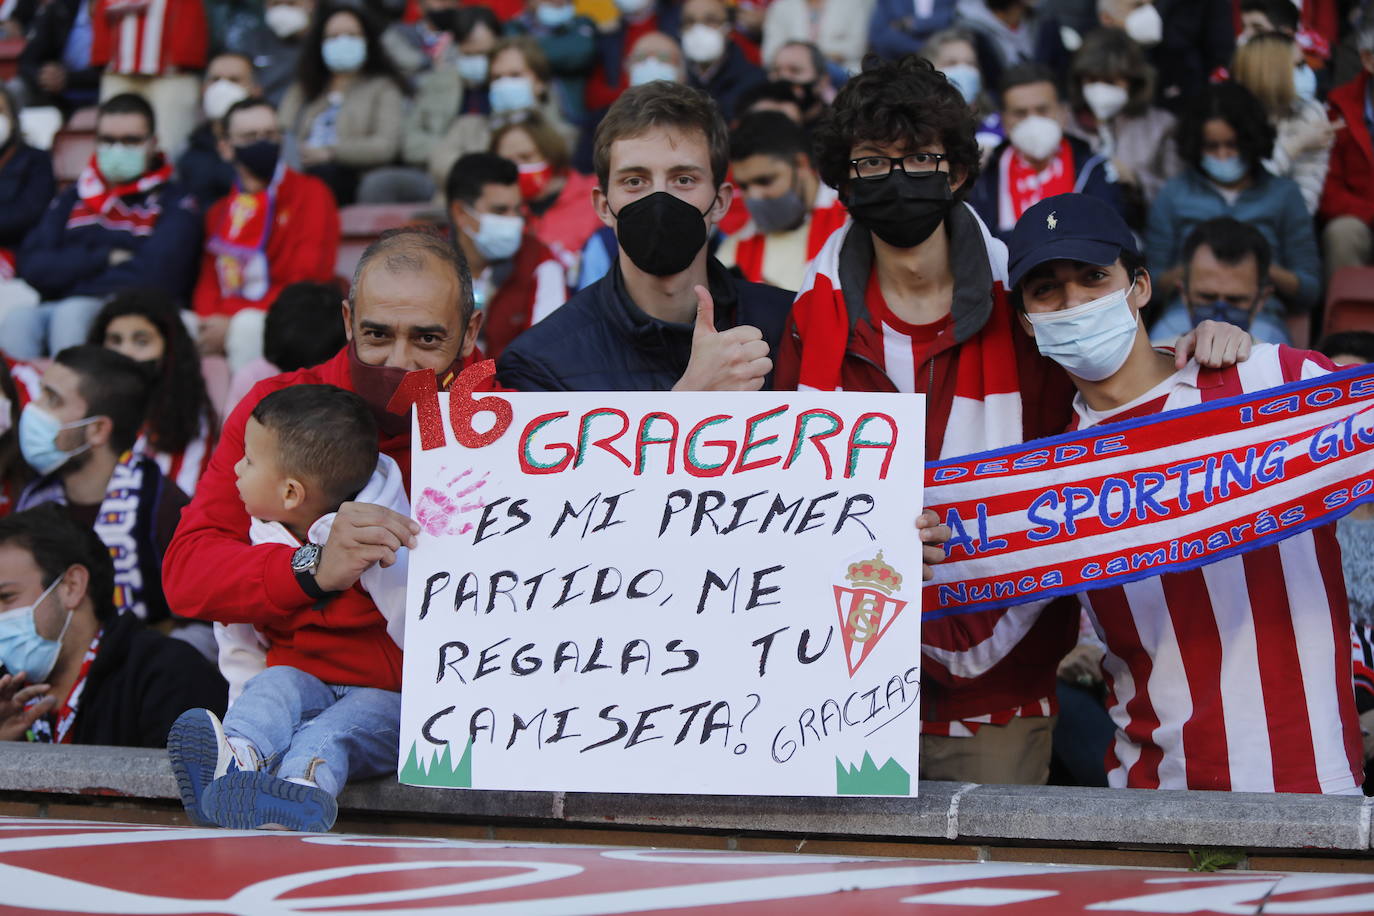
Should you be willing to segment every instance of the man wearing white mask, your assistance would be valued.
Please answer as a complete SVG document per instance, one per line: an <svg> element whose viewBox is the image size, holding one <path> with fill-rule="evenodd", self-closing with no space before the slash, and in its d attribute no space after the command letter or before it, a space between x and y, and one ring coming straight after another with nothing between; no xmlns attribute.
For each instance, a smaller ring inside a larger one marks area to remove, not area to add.
<svg viewBox="0 0 1374 916"><path fill-rule="evenodd" d="M491 153L471 153L460 158L449 173L445 195L454 238L471 268L475 307L485 316L479 344L484 354L494 359L519 333L543 319L567 300L567 283L563 265L546 245L525 230L518 170L513 162Z"/></svg>
<svg viewBox="0 0 1374 916"><path fill-rule="evenodd" d="M1040 64L1023 64L1008 70L1003 83L1002 124L1009 139L993 151L968 200L996 236L1006 240L1022 214L1041 199L1061 193L1078 192L1097 197L1119 212L1122 206L1114 171L1108 158L1093 154L1085 142L1063 134L1064 110L1053 74Z"/></svg>
<svg viewBox="0 0 1374 916"><path fill-rule="evenodd" d="M316 7L316 0L269 0L264 13L264 26L254 30L235 41L233 35L224 50L243 54L251 60L256 83L261 87L260 92L275 105L279 105L286 91L294 80L305 35Z"/></svg>
<svg viewBox="0 0 1374 916"><path fill-rule="evenodd" d="M1163 21L1158 10L1150 0L1098 0L1097 7L1099 20L1104 27L1123 29L1128 36L1142 47L1148 49L1158 45L1163 37Z"/></svg>
<svg viewBox="0 0 1374 916"><path fill-rule="evenodd" d="M0 596L0 740L162 748L171 724L183 711L204 704L223 712L227 687L213 665L189 646L142 624L133 614L120 614L112 602L114 571L107 549L93 534L50 505L0 518L0 579L7 584Z"/></svg>
<svg viewBox="0 0 1374 916"><path fill-rule="evenodd" d="M231 106L242 99L261 95L255 79L252 61L247 55L225 51L210 61L203 80L202 97L202 110L205 120L190 134L187 150L178 158L176 166L177 174L183 185L207 208L231 189L234 181L234 168L219 153L220 123Z"/></svg>
<svg viewBox="0 0 1374 916"><path fill-rule="evenodd" d="M1211 564L1084 593L1080 599L1106 649L1102 664L1117 738L1106 759L1110 787L1265 792L1359 794L1364 764L1347 650L1350 620L1334 527L1328 524ZM1151 298L1151 279L1129 229L1108 205L1080 194L1048 198L1025 212L1010 242L1009 275L1021 309L1020 321L1042 354L1062 365L1077 388L1070 430L1133 420L1172 410L1195 408L1233 396L1322 375L1337 368L1321 354L1259 343L1241 367L1205 369L1192 360L1179 369L1174 354L1153 349L1138 314Z"/></svg>
<svg viewBox="0 0 1374 916"><path fill-rule="evenodd" d="M658 80L680 83L685 82L685 63L681 48L672 37L664 33L655 31L644 34L633 44L625 62L625 69L629 85L634 86Z"/></svg>
<svg viewBox="0 0 1374 916"><path fill-rule="evenodd" d="M743 53L730 37L733 29L732 8L722 0L689 0L683 5L681 36L683 53L687 60L687 85L703 90L715 100L727 122L734 119L736 101L742 92L767 79L763 70L746 59Z"/></svg>

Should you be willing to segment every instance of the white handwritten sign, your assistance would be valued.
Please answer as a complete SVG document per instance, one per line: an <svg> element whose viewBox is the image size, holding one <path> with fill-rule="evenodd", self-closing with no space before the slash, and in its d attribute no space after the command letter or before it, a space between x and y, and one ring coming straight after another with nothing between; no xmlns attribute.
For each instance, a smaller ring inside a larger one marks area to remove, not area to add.
<svg viewBox="0 0 1374 916"><path fill-rule="evenodd" d="M412 503L423 532L410 560L399 780L407 784L495 789L782 795L914 795L919 712L920 548L914 523L922 505L923 401L919 396L801 392L733 394L499 394L473 400L474 366L449 395L416 389Z"/></svg>

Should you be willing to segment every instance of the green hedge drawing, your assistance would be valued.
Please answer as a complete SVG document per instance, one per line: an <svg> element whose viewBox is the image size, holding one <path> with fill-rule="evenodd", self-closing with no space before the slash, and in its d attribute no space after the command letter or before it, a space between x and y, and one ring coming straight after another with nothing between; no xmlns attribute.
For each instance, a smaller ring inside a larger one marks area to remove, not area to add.
<svg viewBox="0 0 1374 916"><path fill-rule="evenodd" d="M876 765L869 753L865 752L860 767L847 766L836 757L836 790L838 795L876 795L907 796L911 795L911 775L891 756L881 768Z"/></svg>
<svg viewBox="0 0 1374 916"><path fill-rule="evenodd" d="M456 765L452 763L450 745L445 744L441 752L432 752L428 763L422 763L418 758L417 743L413 743L406 761L399 774L399 782L410 785L455 788L472 788L472 743L470 739Z"/></svg>

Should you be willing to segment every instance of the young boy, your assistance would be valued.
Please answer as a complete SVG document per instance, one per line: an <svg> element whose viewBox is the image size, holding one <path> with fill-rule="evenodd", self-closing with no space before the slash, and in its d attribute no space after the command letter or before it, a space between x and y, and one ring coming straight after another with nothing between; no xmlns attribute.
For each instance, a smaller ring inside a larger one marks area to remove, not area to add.
<svg viewBox="0 0 1374 916"><path fill-rule="evenodd" d="M169 754L186 810L196 824L238 828L273 827L312 831L329 830L337 815L336 797L347 781L395 771L399 736L401 637L404 615L404 555L386 570L373 566L353 589L319 599L318 623L293 629L275 627L271 617L219 629L222 669L231 684L232 707L222 723L208 709L189 710L176 721L168 737ZM320 544L327 541L334 514L349 499L377 503L404 514L410 513L397 464L378 453L376 425L367 404L357 395L329 385L298 385L271 393L256 406L246 426L244 455L235 468L239 494L251 519L252 543Z"/></svg>
<svg viewBox="0 0 1374 916"><path fill-rule="evenodd" d="M1350 620L1333 525L1326 525L1206 566L1085 592L1082 601L1107 649L1102 664L1110 691L1108 709L1117 726L1115 746L1107 756L1108 781L1112 787L1357 794L1363 777L1363 759L1348 652ZM1151 297L1151 279L1127 226L1109 205L1085 195L1064 193L1028 208L1011 237L1009 274L1023 310L1020 319L1041 352L1064 367L1077 389L1071 430L1148 416L1322 375L1336 367L1320 354L1258 343L1246 363L1212 371L1193 361L1178 369L1174 354L1153 349L1138 313Z"/></svg>

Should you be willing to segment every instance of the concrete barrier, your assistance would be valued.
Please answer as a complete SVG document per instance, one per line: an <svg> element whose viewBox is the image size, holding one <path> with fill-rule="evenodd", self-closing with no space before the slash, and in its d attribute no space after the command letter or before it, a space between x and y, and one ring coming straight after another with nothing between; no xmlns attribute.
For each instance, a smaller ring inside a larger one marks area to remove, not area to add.
<svg viewBox="0 0 1374 916"><path fill-rule="evenodd" d="M529 828L524 837L605 842L608 827L626 835L650 833L662 846L664 836L680 835L684 845L722 845L726 848L758 848L758 844L688 841L692 837L777 837L796 849L823 839L827 851L848 845L873 851L876 843L894 843L892 854L918 843L923 855L944 844L955 858L989 858L976 850L995 847L1052 848L1060 852L1055 861L1104 861L1100 855L1074 855L1071 851L1138 849L1185 853L1220 848L1236 851L1233 858L1264 856L1310 857L1317 860L1348 859L1347 867L1374 871L1370 852L1372 799L1352 797L978 785L922 781L917 798L811 798L565 793L422 789L381 779L350 786L341 797L341 821L352 828L385 825L379 832L433 834L437 825L484 825L463 835L511 836L510 828ZM58 747L11 742L0 746L0 813L72 815L84 804L91 811L116 806L98 818L175 822L180 813L175 784L163 751L81 746Z"/></svg>

